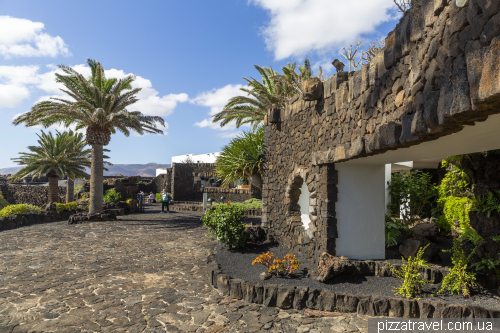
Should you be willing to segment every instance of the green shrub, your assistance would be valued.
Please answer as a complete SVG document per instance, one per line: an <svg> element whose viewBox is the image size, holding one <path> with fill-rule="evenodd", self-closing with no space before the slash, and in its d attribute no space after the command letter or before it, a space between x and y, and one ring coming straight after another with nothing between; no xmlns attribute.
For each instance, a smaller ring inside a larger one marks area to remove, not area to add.
<svg viewBox="0 0 500 333"><path fill-rule="evenodd" d="M431 180L431 176L427 173L409 172L411 173L396 173L392 175L391 180L388 184L389 192L391 197L391 201L388 205L389 210L393 216L402 218L404 224L409 224L414 222L423 212L426 206L432 203L431 199L433 199L437 194L436 188Z"/></svg>
<svg viewBox="0 0 500 333"><path fill-rule="evenodd" d="M440 202L443 203L443 215L447 223L451 226L453 226L453 220L459 220L461 230L465 230L470 228L470 224L469 213L473 208L474 200L468 197L461 197L449 196L440 200Z"/></svg>
<svg viewBox="0 0 500 333"><path fill-rule="evenodd" d="M403 231L406 232L410 232L409 227L403 224L401 219L391 217L390 213L386 213L385 218L385 225L386 247L390 247L398 244L400 238Z"/></svg>
<svg viewBox="0 0 500 333"><path fill-rule="evenodd" d="M161 202L162 200L162 193L156 193L155 198L157 202Z"/></svg>
<svg viewBox="0 0 500 333"><path fill-rule="evenodd" d="M70 210L74 210L78 209L78 203L76 202L71 202L66 204L62 203L56 203L56 210L59 212Z"/></svg>
<svg viewBox="0 0 500 333"><path fill-rule="evenodd" d="M452 261L453 267L449 270L449 274L444 277L441 287L437 294L443 293L447 288L451 294L458 294L462 293L464 297L471 297L470 292L470 288L475 280L476 278L474 273L468 272L469 261L475 253L477 246L473 249L469 255L467 256L463 247L463 243L464 239L461 237L455 237L453 241L452 254Z"/></svg>
<svg viewBox="0 0 500 333"><path fill-rule="evenodd" d="M209 232L207 236L217 240L220 243L228 246L231 248L245 247L247 236L245 230L245 225L241 223L246 217L244 216L245 210L241 207L229 204L223 204L218 206L213 210L208 210L201 218L204 226L206 226Z"/></svg>
<svg viewBox="0 0 500 333"><path fill-rule="evenodd" d="M9 204L4 198L1 192L0 193L0 209L2 209L4 207L8 206Z"/></svg>
<svg viewBox="0 0 500 333"><path fill-rule="evenodd" d="M79 193L84 192L84 186L82 185L78 185L80 186L76 186L74 189L74 194L77 195Z"/></svg>
<svg viewBox="0 0 500 333"><path fill-rule="evenodd" d="M485 212L487 213L487 217L489 218L492 212L500 212L500 200L497 198L500 197L500 191L497 191L496 194L492 192L488 192L487 196L481 198L477 198L475 202L474 201L474 206L473 210L480 212Z"/></svg>
<svg viewBox="0 0 500 333"><path fill-rule="evenodd" d="M13 204L15 205L10 205L5 207L1 210L0 211L0 217L7 218L11 215L17 214L21 214L21 215L29 213L32 214L37 214L41 213L41 209L39 207L29 204Z"/></svg>
<svg viewBox="0 0 500 333"><path fill-rule="evenodd" d="M120 202L122 197L121 194L122 193L116 192L114 188L110 188L112 189L107 190L105 194L103 199L105 202L114 203L118 203Z"/></svg>
<svg viewBox="0 0 500 333"><path fill-rule="evenodd" d="M403 257L402 260L402 267L399 269L394 268L387 260L387 263L392 273L398 278L403 280L402 286L398 287L394 287L393 290L396 296L398 294L404 296L408 299L414 297L422 292L422 286L429 282L420 277L419 268L422 267L431 267L426 261L421 258L425 250L429 245L429 244L424 247L419 249L419 250L414 258L409 257L407 263Z"/></svg>
<svg viewBox="0 0 500 333"><path fill-rule="evenodd" d="M251 209L262 209L262 200L253 198L252 198L242 202L230 202L230 205L234 206L239 207L245 210L245 211ZM216 207L220 205L227 205L227 202L221 202L219 203L212 203L212 206ZM210 206L210 205L211 204L207 205Z"/></svg>

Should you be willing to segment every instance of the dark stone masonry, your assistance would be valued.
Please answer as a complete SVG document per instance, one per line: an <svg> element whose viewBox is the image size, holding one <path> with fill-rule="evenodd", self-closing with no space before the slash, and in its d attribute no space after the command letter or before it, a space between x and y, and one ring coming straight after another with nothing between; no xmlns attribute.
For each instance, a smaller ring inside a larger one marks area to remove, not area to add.
<svg viewBox="0 0 500 333"><path fill-rule="evenodd" d="M466 125L485 120L490 114L500 113L500 6L497 0L470 0L464 8L458 8L455 1L431 0L413 0L410 8L387 38L385 48L357 72L339 72L324 82L313 79L304 84L305 94L286 108L270 110L265 120L265 143L268 149L263 180L263 224L269 229L268 234L282 245L300 253L316 262L323 251L335 255L335 240L337 236L337 223L335 209L337 195L335 163L376 154L429 141L459 131ZM310 195L310 222L308 231L302 226L298 203L302 182L306 182Z"/></svg>

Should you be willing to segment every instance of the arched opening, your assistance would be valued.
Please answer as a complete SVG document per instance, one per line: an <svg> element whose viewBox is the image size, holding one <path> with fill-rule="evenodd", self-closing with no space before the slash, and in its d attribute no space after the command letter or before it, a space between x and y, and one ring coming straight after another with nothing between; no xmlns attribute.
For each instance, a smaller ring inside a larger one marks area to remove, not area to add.
<svg viewBox="0 0 500 333"><path fill-rule="evenodd" d="M305 230L309 229L309 224L311 221L309 215L310 193L308 189L307 184L304 180L300 189L300 195L298 201L298 205L300 206L301 220L302 223Z"/></svg>

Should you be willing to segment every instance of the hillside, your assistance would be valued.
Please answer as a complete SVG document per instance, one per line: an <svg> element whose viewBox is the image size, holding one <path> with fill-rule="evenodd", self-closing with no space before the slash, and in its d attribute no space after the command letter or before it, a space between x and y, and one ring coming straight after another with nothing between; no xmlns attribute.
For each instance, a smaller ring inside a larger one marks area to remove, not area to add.
<svg viewBox="0 0 500 333"><path fill-rule="evenodd" d="M156 176L156 168L167 168L171 166L170 164L165 164L149 163L147 164L115 164L111 166L106 166L110 171L104 171L104 175L107 176L119 174L126 176L131 176L140 175L146 177L152 177ZM11 174L15 173L23 167L11 167L7 168L0 169L0 175L5 174ZM90 174L90 169L86 171Z"/></svg>

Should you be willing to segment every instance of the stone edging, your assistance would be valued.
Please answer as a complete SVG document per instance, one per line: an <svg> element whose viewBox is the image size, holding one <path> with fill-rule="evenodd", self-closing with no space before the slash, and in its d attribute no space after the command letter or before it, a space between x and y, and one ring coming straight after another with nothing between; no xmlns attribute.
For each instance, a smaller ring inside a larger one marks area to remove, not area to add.
<svg viewBox="0 0 500 333"><path fill-rule="evenodd" d="M477 306L465 306L437 301L429 301L388 297L377 295L354 295L346 293L336 293L331 291L318 289L309 289L309 287L272 284L266 285L260 283L238 279L233 279L228 275L222 273L218 264L213 260L209 265L209 279L211 285L225 295L237 299L242 299L250 303L262 304L269 307L277 307L283 309L292 309L301 310L306 308L316 310L333 312L356 313L361 315L376 316L387 316L397 318L500 318L500 310L488 309Z"/></svg>
<svg viewBox="0 0 500 333"><path fill-rule="evenodd" d="M23 214L25 215L17 214L13 215L8 218L0 218L0 231L14 229L24 226L46 223L54 222L58 222L68 220L69 217L79 211L75 210L68 210L61 212L53 212L37 214Z"/></svg>

